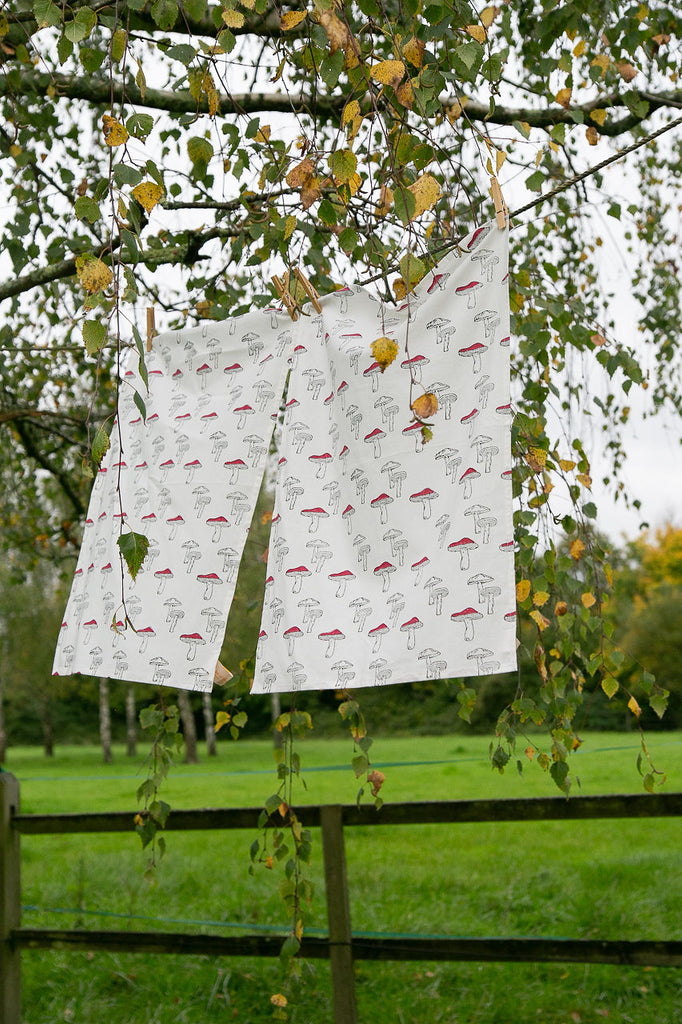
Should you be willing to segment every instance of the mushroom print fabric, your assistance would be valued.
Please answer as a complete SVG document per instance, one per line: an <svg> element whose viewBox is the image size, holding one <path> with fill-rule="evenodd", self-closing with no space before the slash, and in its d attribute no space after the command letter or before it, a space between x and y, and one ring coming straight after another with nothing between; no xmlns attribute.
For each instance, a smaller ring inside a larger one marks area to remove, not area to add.
<svg viewBox="0 0 682 1024"><path fill-rule="evenodd" d="M55 674L85 673L204 691L211 691L243 548L257 498L286 377L293 324L287 315L273 309L252 313L224 322L157 336L147 359L149 396L137 372L136 354L123 367L118 420L111 432L111 446L94 482L80 555L53 665ZM124 569L117 544L122 525L149 537L150 549L134 582ZM146 424L134 403L135 390L146 397ZM126 614L135 629L126 628Z"/></svg>
<svg viewBox="0 0 682 1024"><path fill-rule="evenodd" d="M123 367L119 417L92 492L81 552L55 657L55 674L83 673L206 691L212 687L242 553L281 404L284 408L265 592L253 692L352 687L504 672L516 668L514 568L511 493L507 233L492 224L478 228L428 274L400 308L382 304L362 287L345 288L321 299L322 313L295 321L275 308L157 337L147 358L149 381L145 423L134 402L135 391L146 394L132 354ZM116 541L126 528L148 535L150 549L134 582L124 568ZM432 439L426 444L409 406L424 390L437 396ZM382 372L369 347L381 336L395 340L401 354Z"/></svg>
<svg viewBox="0 0 682 1024"><path fill-rule="evenodd" d="M478 229L424 279L400 309L384 307L362 288L346 289L322 299L322 314L302 324L287 396L282 450L280 454L261 632L258 643L254 692L352 687L504 672L516 668L514 567L511 489L507 232L490 225ZM409 403L425 390L439 399L430 442L423 443L421 424L412 420ZM401 354L383 373L370 354L370 343L383 335L394 339Z"/></svg>

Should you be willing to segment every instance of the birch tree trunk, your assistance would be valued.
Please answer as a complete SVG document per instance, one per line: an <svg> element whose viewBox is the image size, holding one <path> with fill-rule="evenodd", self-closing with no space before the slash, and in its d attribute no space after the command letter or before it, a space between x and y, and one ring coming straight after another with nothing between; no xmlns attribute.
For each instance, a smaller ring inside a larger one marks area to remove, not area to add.
<svg viewBox="0 0 682 1024"><path fill-rule="evenodd" d="M135 695L134 686L129 686L126 692L125 702L126 720L126 756L131 757L136 757L136 741L137 737L136 728L136 718Z"/></svg>
<svg viewBox="0 0 682 1024"><path fill-rule="evenodd" d="M211 694L206 692L202 694L202 707L205 726L205 733L208 756L217 756L217 751L215 729L215 719L212 706Z"/></svg>
<svg viewBox="0 0 682 1024"><path fill-rule="evenodd" d="M104 677L99 679L99 719L100 739L104 764L112 763L113 759L111 744L111 719L109 699L109 679Z"/></svg>
<svg viewBox="0 0 682 1024"><path fill-rule="evenodd" d="M197 747L197 738L194 717L189 697L187 691L183 690L178 690L178 705L183 729L183 733L185 745L185 763L192 764L199 763Z"/></svg>
<svg viewBox="0 0 682 1024"><path fill-rule="evenodd" d="M0 679L0 763L4 762L6 757L6 735L4 713L4 687L2 679Z"/></svg>

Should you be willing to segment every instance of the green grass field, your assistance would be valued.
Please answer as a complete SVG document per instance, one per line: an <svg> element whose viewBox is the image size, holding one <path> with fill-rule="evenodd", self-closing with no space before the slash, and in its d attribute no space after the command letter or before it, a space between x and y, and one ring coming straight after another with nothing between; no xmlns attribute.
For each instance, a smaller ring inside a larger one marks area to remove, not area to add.
<svg viewBox="0 0 682 1024"><path fill-rule="evenodd" d="M682 870L680 821L566 822L346 829L353 930L393 934L565 937L620 939L682 939ZM168 851L151 886L143 879L146 858L135 835L22 838L24 925L34 927L149 929L231 934L286 926L273 872L248 873L251 832L168 834ZM381 964L357 964L358 1004L362 1024L567 1024L605 1021L662 1024L682 1023L682 973L678 970L567 965ZM71 1021L83 1024L217 1024L230 1021L257 1024L271 1020L270 995L281 987L278 963L256 959L35 952L24 954L23 1024ZM549 777L533 764L519 777L513 768L502 777L490 771L485 737L377 739L371 755L387 777L383 793L387 801L558 795ZM24 812L134 810L135 790L145 770L117 750L114 765L104 767L97 748L61 748L50 762L36 749L11 749L5 767L20 779ZM276 787L267 741L221 742L218 758L174 767L164 795L174 808L259 805ZM637 734L590 734L572 762L584 794L641 791L636 770ZM306 740L300 748L307 789L297 802L354 802L358 786L350 770L351 740ZM322 960L312 965L291 1019L299 1024L332 1024L329 966ZM648 738L654 761L668 776L665 791L682 790L682 733L662 733ZM308 926L326 928L319 835L315 832L312 875L318 888Z"/></svg>

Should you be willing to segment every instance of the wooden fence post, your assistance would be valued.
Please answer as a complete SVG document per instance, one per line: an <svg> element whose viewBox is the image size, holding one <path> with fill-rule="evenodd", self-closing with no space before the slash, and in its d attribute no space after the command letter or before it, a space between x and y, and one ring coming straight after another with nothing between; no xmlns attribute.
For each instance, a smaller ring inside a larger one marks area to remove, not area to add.
<svg viewBox="0 0 682 1024"><path fill-rule="evenodd" d="M355 992L350 913L343 828L342 807L338 805L327 805L320 808L329 934L329 954L333 989L334 1019L335 1024L357 1024L358 1019Z"/></svg>
<svg viewBox="0 0 682 1024"><path fill-rule="evenodd" d="M10 934L20 926L21 906L20 881L20 834L11 824L13 814L19 812L19 785L17 779L9 773L0 772L0 1024L20 1024L21 1010L20 952L11 939Z"/></svg>

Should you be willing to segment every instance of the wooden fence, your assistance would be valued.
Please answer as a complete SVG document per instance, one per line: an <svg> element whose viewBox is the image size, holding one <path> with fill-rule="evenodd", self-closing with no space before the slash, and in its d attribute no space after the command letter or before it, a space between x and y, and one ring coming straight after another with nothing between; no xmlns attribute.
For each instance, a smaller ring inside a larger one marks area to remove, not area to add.
<svg viewBox="0 0 682 1024"><path fill-rule="evenodd" d="M331 805L302 807L297 810L307 827L321 828L328 918L328 937L303 937L301 953L304 957L330 960L333 989L335 1024L358 1024L353 967L354 960L571 962L682 967L682 941L614 941L535 938L374 938L352 935L343 827L376 825L387 826L511 821L516 822L626 818L682 817L682 793L587 797L418 802L386 805L378 812L372 807ZM105 950L132 953L175 953L227 956L278 956L282 938L260 935L229 936L150 932L32 929L21 926L20 835L131 832L134 813L20 814L18 781L6 772L0 776L1 811L0 832L0 1024L20 1024L21 952L25 949ZM174 810L168 819L167 830L256 829L261 808L232 809Z"/></svg>

